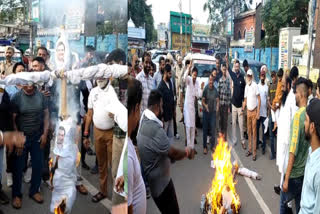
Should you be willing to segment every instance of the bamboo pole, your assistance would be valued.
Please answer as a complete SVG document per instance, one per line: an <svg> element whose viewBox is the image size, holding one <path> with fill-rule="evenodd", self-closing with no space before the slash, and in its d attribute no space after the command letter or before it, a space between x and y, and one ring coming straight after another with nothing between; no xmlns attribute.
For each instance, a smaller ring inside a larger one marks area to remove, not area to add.
<svg viewBox="0 0 320 214"><path fill-rule="evenodd" d="M61 85L61 93L60 97L61 99L61 104L60 109L61 109L60 113L62 118L63 118L63 120L67 119L68 114L67 103L67 80L65 76L63 75L62 74ZM63 73L63 72L64 71L60 72Z"/></svg>

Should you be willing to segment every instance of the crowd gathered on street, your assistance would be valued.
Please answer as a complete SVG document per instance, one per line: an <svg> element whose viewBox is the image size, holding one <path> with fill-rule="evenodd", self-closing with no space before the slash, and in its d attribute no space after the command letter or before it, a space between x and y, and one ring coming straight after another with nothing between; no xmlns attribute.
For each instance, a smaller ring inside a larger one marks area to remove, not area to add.
<svg viewBox="0 0 320 214"><path fill-rule="evenodd" d="M209 75L207 83L202 82L197 78L198 72L197 66L193 64L192 55L181 56L177 55L173 57L170 53L165 57L159 57L158 67L151 59L151 53L145 51L140 62L135 54L132 58L132 63L128 63L132 78L128 83L128 159L129 193L128 204L130 213L146 213L147 207L147 200L151 196L161 213L180 213L175 187L170 171L171 165L178 161L196 158L196 154L200 155L200 151L196 151L197 135L196 119L199 99L202 105L203 155L214 153L217 139L222 137L232 147L240 143L243 153L254 162L270 150L269 159L274 161L279 171L279 184L274 187L275 193L280 195L280 214L291 213L292 209L301 214L312 213L320 213L320 173L319 169L320 135L320 77L315 84L310 80L300 76L298 68L294 66L290 68L281 68L277 71L268 71L267 66L263 65L258 72L258 80L246 59L242 62L243 71L239 60L220 57L215 57L215 65ZM174 140L184 139L185 149L178 149L174 144ZM177 126L179 122L183 123L184 133L178 133ZM180 109L182 118L177 118L177 113ZM271 78L267 79L268 73Z"/></svg>
<svg viewBox="0 0 320 214"><path fill-rule="evenodd" d="M68 130L62 125L56 126L62 121L61 116L62 77L54 79L52 83L46 82L41 85L31 81L21 84L0 85L0 173L5 169L7 182L0 185L0 204L7 204L11 201L12 208L18 209L23 208L23 183L31 183L27 195L37 203L42 204L44 199L41 193L42 182L52 191L52 197L50 210L51 214L61 201L61 196L67 196L66 210L62 213L71 213L71 209L76 197L76 192L85 195L89 194L87 188L82 182L81 170L90 170L92 174L98 174L99 192L92 196L92 202L96 203L108 197L108 193L111 188L112 194L109 198L114 206L126 204L126 196L115 191L113 184L119 183L117 174L121 164L127 165L121 160L124 147L127 129L127 116L126 112L127 98L127 86L128 70L126 64L127 58L125 52L121 49L116 49L104 56L102 60L97 57L93 46L86 46L84 59L77 61L72 61L72 67L66 68L71 70L75 78L77 73L95 69L99 71L114 66L121 66L122 70L115 67L107 79L105 76L78 81L77 85L68 79L66 87L68 110L75 125L71 127L73 137L69 137ZM54 60L50 60L50 52L43 46L37 48L34 56L28 55L26 60L15 63L12 59L15 49L9 45L5 51L5 60L0 62L1 81L21 73L47 72L58 73L59 67L55 62L65 60L67 54L66 45L58 42ZM86 161L86 155L96 155L95 166L89 166ZM12 200L1 188L5 185L12 188ZM72 141L74 146L68 147L68 139ZM108 184L108 177L112 177L112 184ZM50 166L50 159L54 159L53 167ZM3 180L4 175L0 174L0 181ZM107 172L111 169L111 175ZM72 154L74 148L76 152Z"/></svg>

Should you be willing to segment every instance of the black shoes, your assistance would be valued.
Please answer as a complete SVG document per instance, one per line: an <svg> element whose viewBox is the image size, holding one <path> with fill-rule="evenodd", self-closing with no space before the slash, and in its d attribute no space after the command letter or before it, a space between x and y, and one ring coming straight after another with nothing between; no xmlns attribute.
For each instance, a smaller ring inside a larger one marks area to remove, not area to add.
<svg viewBox="0 0 320 214"><path fill-rule="evenodd" d="M90 170L90 168L84 161L82 164L82 168L88 170Z"/></svg>
<svg viewBox="0 0 320 214"><path fill-rule="evenodd" d="M4 205L4 204L8 204L9 203L9 199L7 195L2 191L4 190L0 190L0 203ZM1 210L0 213L1 214Z"/></svg>
<svg viewBox="0 0 320 214"><path fill-rule="evenodd" d="M87 154L91 156L96 155L96 153L89 147L87 150Z"/></svg>
<svg viewBox="0 0 320 214"><path fill-rule="evenodd" d="M246 140L248 140L248 136L247 132L244 132L244 136Z"/></svg>
<svg viewBox="0 0 320 214"><path fill-rule="evenodd" d="M280 195L280 193L281 189L279 185L275 185L274 188L275 193L279 195Z"/></svg>
<svg viewBox="0 0 320 214"><path fill-rule="evenodd" d="M90 172L92 173L90 174L98 174L98 166L97 165L93 167Z"/></svg>

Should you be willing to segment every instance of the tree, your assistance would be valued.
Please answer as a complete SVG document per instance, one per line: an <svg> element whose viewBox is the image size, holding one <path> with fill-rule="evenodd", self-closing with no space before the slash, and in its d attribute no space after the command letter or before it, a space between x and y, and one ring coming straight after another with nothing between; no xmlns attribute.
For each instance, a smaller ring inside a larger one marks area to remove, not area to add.
<svg viewBox="0 0 320 214"><path fill-rule="evenodd" d="M114 0L108 1L98 0L98 7L101 7L97 10L101 11L102 14L99 14L97 18L97 34L100 36L104 37L104 35L115 33L126 33L127 31L127 15L126 11L127 9L127 5L126 1L120 0Z"/></svg>
<svg viewBox="0 0 320 214"><path fill-rule="evenodd" d="M133 1L129 1L128 10L128 16L129 20L131 18L134 23L137 27L144 27L145 25L146 33L146 41L149 42L153 41L157 38L155 38L153 33L154 29L154 21L152 13L152 5L148 5L146 4L146 0L131 0Z"/></svg>
<svg viewBox="0 0 320 214"><path fill-rule="evenodd" d="M27 14L28 10L27 11L28 6L27 1L23 0L0 0L0 23L5 24L12 24L17 22L18 20L22 21L26 21Z"/></svg>
<svg viewBox="0 0 320 214"><path fill-rule="evenodd" d="M204 4L203 9L206 13L207 10L209 12L209 16L208 21L211 22L211 33L218 34L222 34L224 23L224 17L225 11L233 6L240 11L237 12L244 12L248 10L249 10L249 8L248 4L252 4L252 0L247 1L245 0L206 0L208 1Z"/></svg>
<svg viewBox="0 0 320 214"><path fill-rule="evenodd" d="M279 45L279 32L281 28L286 27L301 27L302 34L306 34L308 31L308 4L309 0L268 0L262 10L262 19L265 30L265 36L260 43L263 48L268 47L275 47Z"/></svg>

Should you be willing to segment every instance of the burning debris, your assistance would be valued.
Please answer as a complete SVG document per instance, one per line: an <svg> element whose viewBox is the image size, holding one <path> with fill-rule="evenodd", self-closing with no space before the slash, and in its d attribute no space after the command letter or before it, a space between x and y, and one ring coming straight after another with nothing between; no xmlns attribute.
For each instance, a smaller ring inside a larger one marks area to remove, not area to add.
<svg viewBox="0 0 320 214"><path fill-rule="evenodd" d="M223 140L223 138L219 138L214 154L212 155L215 167L215 176L212 182L211 187L209 191L206 195L202 195L201 204L201 214L216 214L233 213L235 214L239 212L241 205L239 196L236 191L235 186L233 170L233 166L231 160L231 148L228 147L228 143Z"/></svg>
<svg viewBox="0 0 320 214"><path fill-rule="evenodd" d="M66 206L66 199L64 198L61 202L54 210L54 214L65 214Z"/></svg>

